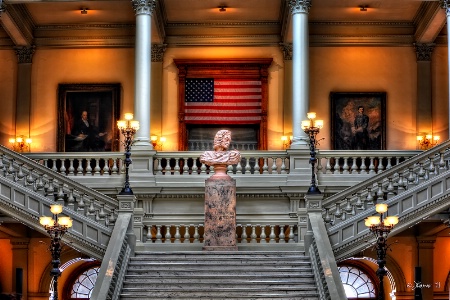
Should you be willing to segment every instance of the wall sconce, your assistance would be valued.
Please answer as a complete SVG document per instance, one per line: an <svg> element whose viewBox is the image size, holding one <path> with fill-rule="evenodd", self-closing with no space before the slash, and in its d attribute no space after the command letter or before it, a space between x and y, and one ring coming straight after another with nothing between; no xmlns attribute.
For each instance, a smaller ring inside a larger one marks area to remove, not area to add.
<svg viewBox="0 0 450 300"><path fill-rule="evenodd" d="M426 150L437 145L440 139L440 136L435 136L431 135L427 134L429 135L417 135L417 139L419 147L419 149Z"/></svg>
<svg viewBox="0 0 450 300"><path fill-rule="evenodd" d="M82 7L81 12L82 15L86 15L88 13L88 9L87 8L83 8Z"/></svg>
<svg viewBox="0 0 450 300"><path fill-rule="evenodd" d="M284 149L285 149L289 148L292 143L293 139L293 136L281 136L281 141L282 139Z"/></svg>
<svg viewBox="0 0 450 300"><path fill-rule="evenodd" d="M30 151L32 140L31 138L26 138L23 136L17 136L19 137L9 139L9 143L10 143L13 150L17 152L23 152L27 151L30 152Z"/></svg>
<svg viewBox="0 0 450 300"><path fill-rule="evenodd" d="M366 12L368 7L367 5L360 5L359 7L361 12Z"/></svg>
<svg viewBox="0 0 450 300"><path fill-rule="evenodd" d="M226 6L222 6L224 5L220 6L219 7L219 12L226 12Z"/></svg>
<svg viewBox="0 0 450 300"><path fill-rule="evenodd" d="M158 148L162 151L163 150L163 146L166 141L166 137L161 136L158 140L158 136L154 135L153 134L150 138L154 149L157 150Z"/></svg>

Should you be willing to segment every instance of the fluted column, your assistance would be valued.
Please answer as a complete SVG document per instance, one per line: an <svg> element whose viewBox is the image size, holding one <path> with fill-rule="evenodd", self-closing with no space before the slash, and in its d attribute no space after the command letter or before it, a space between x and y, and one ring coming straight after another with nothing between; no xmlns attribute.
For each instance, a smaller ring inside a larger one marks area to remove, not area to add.
<svg viewBox="0 0 450 300"><path fill-rule="evenodd" d="M29 47L24 46L22 47L14 47L18 60L17 84L16 107L15 132L15 136L21 136L30 137L30 122L31 100L31 83L32 61L32 57L35 51L35 46Z"/></svg>
<svg viewBox="0 0 450 300"><path fill-rule="evenodd" d="M308 138L301 128L301 120L306 119L309 106L309 48L308 15L311 5L311 0L290 0L289 5L292 15L293 39L293 45L292 49L293 55L292 62L293 72L292 115L293 137L293 142L291 148L306 148Z"/></svg>
<svg viewBox="0 0 450 300"><path fill-rule="evenodd" d="M292 95L292 77L293 73L292 62L292 43L280 43L280 48L283 54L284 60L284 81L283 92L284 96L283 107L283 132L281 132L281 135L288 136L293 136L292 127L293 127L292 120L292 104L293 100Z"/></svg>
<svg viewBox="0 0 450 300"><path fill-rule="evenodd" d="M422 135L433 134L432 107L432 89L431 66L431 56L435 45L427 43L428 44L414 43L417 60L417 98L416 121L416 133Z"/></svg>
<svg viewBox="0 0 450 300"><path fill-rule="evenodd" d="M133 7L135 11L136 17L135 60L135 88L134 111L134 118L140 122L140 128L137 132L134 139L135 141L134 146L147 146L152 148L150 141L150 113L151 67L151 18L156 5L156 0L132 0Z"/></svg>
<svg viewBox="0 0 450 300"><path fill-rule="evenodd" d="M446 10L445 11L447 20L447 37L449 37L450 35L450 0L440 0L441 7ZM448 97L449 106L449 110L448 112L449 116L448 120L450 120L450 38L447 38L448 62L448 72L449 72L448 77L449 85L448 83L449 92ZM449 138L450 136L450 122L449 124Z"/></svg>

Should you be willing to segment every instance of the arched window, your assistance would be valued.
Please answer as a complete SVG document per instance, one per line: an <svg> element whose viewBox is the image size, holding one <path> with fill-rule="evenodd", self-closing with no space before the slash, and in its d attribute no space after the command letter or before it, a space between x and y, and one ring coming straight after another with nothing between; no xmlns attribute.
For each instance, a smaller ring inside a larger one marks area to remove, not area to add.
<svg viewBox="0 0 450 300"><path fill-rule="evenodd" d="M88 269L78 276L73 285L70 294L70 299L89 299L96 282L100 267L99 266Z"/></svg>
<svg viewBox="0 0 450 300"><path fill-rule="evenodd" d="M376 299L375 285L372 279L362 270L356 267L348 265L343 265L338 267L342 283L343 283L346 295L349 300L354 299Z"/></svg>

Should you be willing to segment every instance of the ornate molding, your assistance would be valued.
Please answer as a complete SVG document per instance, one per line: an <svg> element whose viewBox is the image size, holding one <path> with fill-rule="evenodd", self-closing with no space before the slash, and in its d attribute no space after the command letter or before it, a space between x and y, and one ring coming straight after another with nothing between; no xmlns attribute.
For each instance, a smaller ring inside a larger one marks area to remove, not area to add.
<svg viewBox="0 0 450 300"><path fill-rule="evenodd" d="M292 14L301 13L306 13L308 14L312 4L311 5L312 0L290 0L289 3L289 7Z"/></svg>
<svg viewBox="0 0 450 300"><path fill-rule="evenodd" d="M280 48L283 53L284 60L288 61L292 60L292 56L293 56L292 52L293 48L292 43L280 43Z"/></svg>
<svg viewBox="0 0 450 300"><path fill-rule="evenodd" d="M414 43L414 47L415 47L417 61L431 61L431 55L434 49L435 45L434 43L424 44L418 43Z"/></svg>
<svg viewBox="0 0 450 300"><path fill-rule="evenodd" d="M164 53L167 48L167 44L152 44L151 51L151 61L154 62L161 62L163 61Z"/></svg>
<svg viewBox="0 0 450 300"><path fill-rule="evenodd" d="M445 11L447 17L450 17L450 0L440 0L440 4L441 8L443 8Z"/></svg>
<svg viewBox="0 0 450 300"><path fill-rule="evenodd" d="M145 15L152 15L155 9L156 5L156 0L132 0L133 9L135 10L135 14L138 15L142 14Z"/></svg>
<svg viewBox="0 0 450 300"><path fill-rule="evenodd" d="M35 46L28 47L24 46L22 47L15 47L14 49L16 53L18 60L18 62L19 64L24 63L32 63L32 57L35 51Z"/></svg>

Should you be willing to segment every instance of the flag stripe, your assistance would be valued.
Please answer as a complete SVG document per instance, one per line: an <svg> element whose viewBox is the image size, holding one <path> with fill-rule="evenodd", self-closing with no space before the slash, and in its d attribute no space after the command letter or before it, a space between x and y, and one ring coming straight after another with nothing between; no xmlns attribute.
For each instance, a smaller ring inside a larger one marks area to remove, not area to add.
<svg viewBox="0 0 450 300"><path fill-rule="evenodd" d="M185 120L191 123L216 124L233 124L258 123L261 119L261 104L262 96L261 81L253 80L219 79L203 78L186 78L185 115Z"/></svg>

